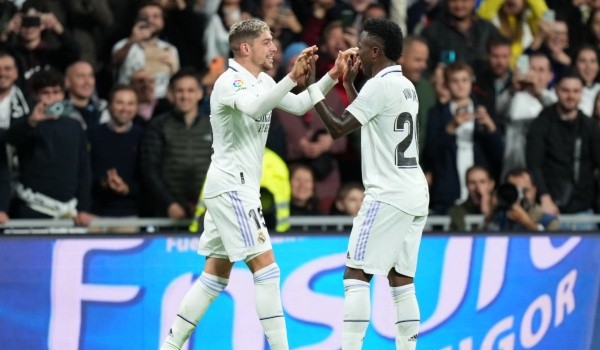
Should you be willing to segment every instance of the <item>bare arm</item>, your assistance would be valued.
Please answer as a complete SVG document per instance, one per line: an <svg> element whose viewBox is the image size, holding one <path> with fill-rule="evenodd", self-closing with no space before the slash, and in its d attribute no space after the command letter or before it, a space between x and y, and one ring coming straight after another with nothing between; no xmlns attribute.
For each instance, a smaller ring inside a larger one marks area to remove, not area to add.
<svg viewBox="0 0 600 350"><path fill-rule="evenodd" d="M334 111L328 104L325 99L322 99L315 104L315 109L319 115L328 130L334 139L341 137L359 129L362 125L352 114L345 110L341 115Z"/></svg>
<svg viewBox="0 0 600 350"><path fill-rule="evenodd" d="M354 82L360 68L361 62L355 54L347 59L347 69L344 73L343 80L343 85L350 103L354 101L358 94L358 93L354 85Z"/></svg>

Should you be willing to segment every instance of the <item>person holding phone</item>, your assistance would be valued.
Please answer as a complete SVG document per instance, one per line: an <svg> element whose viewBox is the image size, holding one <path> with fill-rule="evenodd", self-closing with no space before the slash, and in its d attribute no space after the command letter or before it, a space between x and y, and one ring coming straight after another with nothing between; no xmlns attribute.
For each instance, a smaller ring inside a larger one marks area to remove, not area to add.
<svg viewBox="0 0 600 350"><path fill-rule="evenodd" d="M61 103L65 100L64 77L60 72L51 69L35 73L30 79L34 98L36 103L31 113L25 118L20 118L10 126L7 135L7 141L16 148L19 164L18 182L16 186L17 198L13 206L12 217L17 218L71 218L79 225L86 226L90 224L92 217L89 213L91 208L91 174L87 144L87 138L80 122L67 116L61 118L48 114L48 107L56 103Z"/></svg>
<svg viewBox="0 0 600 350"><path fill-rule="evenodd" d="M155 96L159 98L165 97L168 90L169 80L174 73L178 71L180 67L179 54L177 48L171 44L159 38L160 33L164 28L164 9L157 3L145 2L138 11L137 18L132 28L130 36L119 41L112 48L112 65L117 71L118 83L129 85L132 73L142 68L148 69L156 77Z"/></svg>
<svg viewBox="0 0 600 350"><path fill-rule="evenodd" d="M447 66L444 70L444 79L450 95L449 103L439 103L430 110L428 121L427 137L423 157L423 167L431 187L431 202L430 207L436 214L445 215L450 207L458 200L467 198L466 173L467 169L475 164L488 168L495 180L499 177L504 146L500 132L488 110L471 98L472 89L473 73L472 67L462 61L458 61Z"/></svg>
<svg viewBox="0 0 600 350"><path fill-rule="evenodd" d="M51 66L62 72L70 64L77 60L80 55L80 47L70 34L52 13L48 12L43 2L28 2L24 3L20 11L14 15L0 36L0 43L8 51L12 52L22 68L21 77L27 80L37 71ZM56 37L58 45L50 44L50 38L42 35L43 31Z"/></svg>

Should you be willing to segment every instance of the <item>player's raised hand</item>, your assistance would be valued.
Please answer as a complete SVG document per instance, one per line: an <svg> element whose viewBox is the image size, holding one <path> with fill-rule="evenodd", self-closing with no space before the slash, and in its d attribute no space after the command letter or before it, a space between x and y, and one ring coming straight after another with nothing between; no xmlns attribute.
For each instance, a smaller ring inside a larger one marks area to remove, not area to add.
<svg viewBox="0 0 600 350"><path fill-rule="evenodd" d="M335 61L334 65L329 72L332 79L336 80L347 70L348 64L348 60L352 57L356 57L358 53L358 47L353 47L343 51L339 51Z"/></svg>
<svg viewBox="0 0 600 350"><path fill-rule="evenodd" d="M316 45L307 48L302 51L298 56L291 71L288 75L294 82L296 82L306 76L310 68L310 61L312 57L318 49Z"/></svg>
<svg viewBox="0 0 600 350"><path fill-rule="evenodd" d="M360 68L361 64L360 59L357 54L349 56L346 60L345 70L344 71L343 81L345 86L353 86L356 77Z"/></svg>

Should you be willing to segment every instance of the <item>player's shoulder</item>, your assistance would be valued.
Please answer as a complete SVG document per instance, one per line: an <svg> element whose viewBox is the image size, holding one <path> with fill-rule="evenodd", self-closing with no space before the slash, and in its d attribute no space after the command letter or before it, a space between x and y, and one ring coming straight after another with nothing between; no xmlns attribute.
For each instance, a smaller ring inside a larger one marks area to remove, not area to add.
<svg viewBox="0 0 600 350"><path fill-rule="evenodd" d="M214 90L223 93L227 92L234 93L247 88L248 84L247 79L241 74L230 68L220 75L216 81L214 86Z"/></svg>

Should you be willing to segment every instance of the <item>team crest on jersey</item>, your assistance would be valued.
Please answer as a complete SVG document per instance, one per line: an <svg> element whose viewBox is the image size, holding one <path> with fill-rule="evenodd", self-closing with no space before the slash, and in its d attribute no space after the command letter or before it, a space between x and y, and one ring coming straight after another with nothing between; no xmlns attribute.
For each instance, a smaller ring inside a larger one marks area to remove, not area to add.
<svg viewBox="0 0 600 350"><path fill-rule="evenodd" d="M240 79L237 79L233 81L233 86L236 91L243 90L241 89L246 89L245 83L244 81Z"/></svg>
<svg viewBox="0 0 600 350"><path fill-rule="evenodd" d="M261 245L262 244L266 241L266 237L263 231L261 229L258 233L258 241Z"/></svg>

